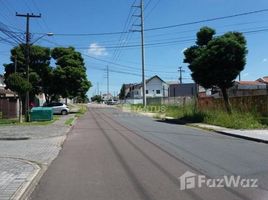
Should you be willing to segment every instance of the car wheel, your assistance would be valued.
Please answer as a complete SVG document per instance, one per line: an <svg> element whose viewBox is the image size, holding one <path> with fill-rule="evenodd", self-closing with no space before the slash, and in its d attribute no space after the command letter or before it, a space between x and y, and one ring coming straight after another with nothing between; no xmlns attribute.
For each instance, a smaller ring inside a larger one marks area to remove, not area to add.
<svg viewBox="0 0 268 200"><path fill-rule="evenodd" d="M65 110L62 110L61 113L63 115L67 115L69 113Z"/></svg>

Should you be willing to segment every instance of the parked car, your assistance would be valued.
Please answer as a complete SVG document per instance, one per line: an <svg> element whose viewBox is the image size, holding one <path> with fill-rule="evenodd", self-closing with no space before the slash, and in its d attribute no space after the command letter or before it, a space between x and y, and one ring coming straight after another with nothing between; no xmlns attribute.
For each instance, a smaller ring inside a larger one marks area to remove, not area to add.
<svg viewBox="0 0 268 200"><path fill-rule="evenodd" d="M113 105L117 104L117 101L112 99L109 100L105 103L108 105Z"/></svg>
<svg viewBox="0 0 268 200"><path fill-rule="evenodd" d="M53 114L58 114L67 115L69 113L69 109L65 104L61 103L50 103L43 106L44 107L51 107L53 111Z"/></svg>

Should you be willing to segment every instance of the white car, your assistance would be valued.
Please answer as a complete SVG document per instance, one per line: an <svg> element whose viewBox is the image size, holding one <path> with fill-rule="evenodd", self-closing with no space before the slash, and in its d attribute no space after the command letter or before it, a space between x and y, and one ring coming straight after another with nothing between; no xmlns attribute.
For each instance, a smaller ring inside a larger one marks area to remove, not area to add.
<svg viewBox="0 0 268 200"><path fill-rule="evenodd" d="M50 103L43 106L44 107L51 107L53 111L53 114L58 114L67 115L69 113L69 109L65 104L61 103Z"/></svg>

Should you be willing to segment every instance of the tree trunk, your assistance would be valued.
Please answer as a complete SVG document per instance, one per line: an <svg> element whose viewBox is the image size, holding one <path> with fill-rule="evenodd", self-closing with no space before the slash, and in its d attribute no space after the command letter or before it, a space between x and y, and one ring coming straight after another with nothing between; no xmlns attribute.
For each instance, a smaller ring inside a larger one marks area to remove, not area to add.
<svg viewBox="0 0 268 200"><path fill-rule="evenodd" d="M22 123L22 101L20 96L19 99L19 123Z"/></svg>
<svg viewBox="0 0 268 200"><path fill-rule="evenodd" d="M225 88L221 88L221 89L223 96L224 101L226 110L228 113L228 114L232 114L231 105L229 99L228 92L227 94L227 89Z"/></svg>

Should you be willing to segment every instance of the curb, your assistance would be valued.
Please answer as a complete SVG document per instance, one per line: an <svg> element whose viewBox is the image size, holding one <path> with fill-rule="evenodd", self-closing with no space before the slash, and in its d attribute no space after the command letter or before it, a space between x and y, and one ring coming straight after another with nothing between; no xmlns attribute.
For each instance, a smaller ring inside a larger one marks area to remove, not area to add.
<svg viewBox="0 0 268 200"><path fill-rule="evenodd" d="M27 178L26 182L22 183L22 184L15 192L12 196L11 199L16 200L21 200L24 195L30 187L31 185L38 176L40 173L42 168L37 164L36 163L25 160L14 158L11 159L19 160L25 163L32 165L35 169L33 173L28 177Z"/></svg>
<svg viewBox="0 0 268 200"><path fill-rule="evenodd" d="M30 197L32 193L35 189L42 177L47 170L49 166L58 156L57 154L57 157L48 165L44 165L46 164L39 165L36 163L28 161L24 161L27 162L32 165L39 170L34 171L36 172L27 180L27 182L22 185L15 193L11 198L11 199L18 200L29 200ZM61 147L60 151L57 153L59 154L63 147L63 145L68 135L72 130L77 121L77 117L72 124L72 125L68 127L68 129L65 133L64 138L61 143L60 145Z"/></svg>
<svg viewBox="0 0 268 200"><path fill-rule="evenodd" d="M223 131L218 130L211 128L207 128L200 126L192 124L189 124L188 126L196 128L203 130L209 131L210 132L217 133L219 134L228 136L237 138L246 140L251 141L262 143L268 144L268 141L263 139L255 138L242 135L235 134Z"/></svg>
<svg viewBox="0 0 268 200"><path fill-rule="evenodd" d="M240 135L229 133L222 131L213 130L213 132L218 133L220 134L229 136L238 138L247 140L256 142L268 144L268 141L266 140L261 139L257 138L254 138L246 136Z"/></svg>
<svg viewBox="0 0 268 200"><path fill-rule="evenodd" d="M42 166L38 172L31 180L27 185L27 187L17 195L15 196L17 197L13 199L20 200L28 200L33 191L34 191L40 180L46 171L48 167L49 166Z"/></svg>

